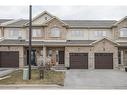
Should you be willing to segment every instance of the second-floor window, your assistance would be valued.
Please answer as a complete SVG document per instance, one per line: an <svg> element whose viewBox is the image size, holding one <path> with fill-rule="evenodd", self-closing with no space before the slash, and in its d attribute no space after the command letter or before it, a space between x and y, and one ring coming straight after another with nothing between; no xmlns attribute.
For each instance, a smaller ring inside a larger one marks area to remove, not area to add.
<svg viewBox="0 0 127 95"><path fill-rule="evenodd" d="M95 37L101 37L106 36L106 31L95 31Z"/></svg>
<svg viewBox="0 0 127 95"><path fill-rule="evenodd" d="M9 29L9 38L16 38L21 37L21 33L20 29L16 28L14 29Z"/></svg>
<svg viewBox="0 0 127 95"><path fill-rule="evenodd" d="M120 37L127 37L127 28L123 28L121 29L120 30Z"/></svg>
<svg viewBox="0 0 127 95"><path fill-rule="evenodd" d="M50 32L51 36L52 37L60 37L60 29L56 27L52 28L51 29L51 34Z"/></svg>
<svg viewBox="0 0 127 95"><path fill-rule="evenodd" d="M77 38L82 38L84 35L85 34L81 31L71 31L71 36Z"/></svg>
<svg viewBox="0 0 127 95"><path fill-rule="evenodd" d="M42 33L41 29L32 29L32 37L42 37Z"/></svg>

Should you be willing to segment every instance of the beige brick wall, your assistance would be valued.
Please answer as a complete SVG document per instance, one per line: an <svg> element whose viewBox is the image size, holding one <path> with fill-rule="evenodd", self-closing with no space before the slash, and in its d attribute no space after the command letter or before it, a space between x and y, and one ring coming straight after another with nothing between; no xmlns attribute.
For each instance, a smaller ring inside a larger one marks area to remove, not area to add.
<svg viewBox="0 0 127 95"><path fill-rule="evenodd" d="M56 19L53 20L49 23L47 27L46 26L44 30L45 32L45 39L48 40L65 40L66 38L66 31L67 31L65 27L63 27L63 23ZM56 27L60 28L61 34L60 32L60 37L59 38L53 37L51 37L50 30L50 29L54 27Z"/></svg>
<svg viewBox="0 0 127 95"><path fill-rule="evenodd" d="M43 15L32 22L32 25L43 25L41 24L45 22L50 19L51 19L51 16L47 15L49 14L45 14ZM45 17L47 17L47 20L45 20Z"/></svg>
<svg viewBox="0 0 127 95"><path fill-rule="evenodd" d="M1 48L0 46L0 51L19 51L19 66L21 69L24 65L24 50L23 46L2 46Z"/></svg>
<svg viewBox="0 0 127 95"><path fill-rule="evenodd" d="M123 63L126 67L127 65L127 49L124 49L123 52Z"/></svg>
<svg viewBox="0 0 127 95"><path fill-rule="evenodd" d="M120 38L120 34L119 30L122 28L127 27L127 19L124 20L118 24L117 25L117 26L112 28L112 33L113 31L114 36L113 36L115 40L122 40L122 38ZM123 38L124 39L125 41L125 38ZM127 40L127 39L126 39L126 40Z"/></svg>
<svg viewBox="0 0 127 95"><path fill-rule="evenodd" d="M70 66L69 61L69 53L88 53L88 68L90 69L94 69L94 53L113 53L113 67L114 69L118 67L118 58L117 54L118 56L118 51L117 47L114 46L114 44L106 40L102 40L102 41L97 43L92 47L65 47L65 66L68 67Z"/></svg>

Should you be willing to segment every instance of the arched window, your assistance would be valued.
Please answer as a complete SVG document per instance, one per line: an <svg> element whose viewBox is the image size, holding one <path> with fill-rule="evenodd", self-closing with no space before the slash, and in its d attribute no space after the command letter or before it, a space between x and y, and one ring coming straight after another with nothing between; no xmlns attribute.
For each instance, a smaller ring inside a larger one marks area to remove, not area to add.
<svg viewBox="0 0 127 95"><path fill-rule="evenodd" d="M60 37L60 29L56 27L52 28L51 29L51 37Z"/></svg>
<svg viewBox="0 0 127 95"><path fill-rule="evenodd" d="M127 28L121 28L120 31L120 37L127 37Z"/></svg>

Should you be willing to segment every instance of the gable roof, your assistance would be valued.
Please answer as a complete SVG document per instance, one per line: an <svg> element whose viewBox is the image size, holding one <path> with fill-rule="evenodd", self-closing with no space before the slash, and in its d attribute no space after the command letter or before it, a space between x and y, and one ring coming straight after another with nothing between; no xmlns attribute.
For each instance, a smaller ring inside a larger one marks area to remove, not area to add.
<svg viewBox="0 0 127 95"><path fill-rule="evenodd" d="M45 24L56 18L57 19L63 23L65 24L63 25L67 25L72 28L111 28L114 24L114 23L118 22L114 20L107 20L109 21L103 20L61 20L54 16L53 17L53 18L49 20L48 20L43 24ZM29 22L29 20L27 19L21 19L17 20L9 20L8 22L8 19L6 23L5 21L3 24L5 25L3 26L14 27L21 27L25 25L27 25L25 24ZM4 23L8 24L6 25ZM2 26L2 22L1 24Z"/></svg>
<svg viewBox="0 0 127 95"><path fill-rule="evenodd" d="M127 19L127 16L125 16L125 17L118 21L119 22L114 23L114 27L115 26L120 23L124 20Z"/></svg>
<svg viewBox="0 0 127 95"><path fill-rule="evenodd" d="M44 11L42 12L36 16L32 18L32 21L34 21L45 14L49 15L49 16L53 17L53 15L52 15L48 12L46 11ZM29 24L29 20L23 25L27 25L26 26Z"/></svg>
<svg viewBox="0 0 127 95"><path fill-rule="evenodd" d="M91 43L90 45L93 45L105 39L117 45L118 45L120 44L114 41L109 38L105 37L104 37Z"/></svg>
<svg viewBox="0 0 127 95"><path fill-rule="evenodd" d="M65 25L65 26L69 26L67 24L55 16L52 16L54 17L50 19L43 23L44 25L49 23L50 22L55 19L59 21Z"/></svg>
<svg viewBox="0 0 127 95"><path fill-rule="evenodd" d="M76 27L83 28L81 27L88 28L110 28L114 25L113 24L117 22L116 20L61 20L66 23L71 27Z"/></svg>
<svg viewBox="0 0 127 95"><path fill-rule="evenodd" d="M33 21L45 14L47 14L52 17L54 16L52 15L48 12L46 11L44 11L42 12L33 18L32 21Z"/></svg>
<svg viewBox="0 0 127 95"><path fill-rule="evenodd" d="M110 28L115 25L119 23L125 19L127 18L127 17L125 17L119 21L113 20L62 20L52 15L48 12L47 11L43 11L43 12L34 17L32 20L33 21L37 19L42 16L42 15L47 14L52 17L52 18L48 20L43 24L45 24L53 20L54 19L56 19L63 23L65 26L69 26L71 28ZM21 27L26 25L29 24L29 20L27 19L14 20L6 19L8 20L2 19L0 19L0 23L3 23L4 26L7 27L5 26L10 27Z"/></svg>

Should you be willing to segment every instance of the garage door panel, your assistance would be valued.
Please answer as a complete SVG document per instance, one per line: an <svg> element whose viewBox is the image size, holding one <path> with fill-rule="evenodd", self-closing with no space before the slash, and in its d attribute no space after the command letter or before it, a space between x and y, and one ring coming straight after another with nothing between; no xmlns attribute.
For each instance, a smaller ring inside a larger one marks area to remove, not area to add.
<svg viewBox="0 0 127 95"><path fill-rule="evenodd" d="M95 69L113 69L113 54L111 53L95 53Z"/></svg>
<svg viewBox="0 0 127 95"><path fill-rule="evenodd" d="M88 67L88 54L86 53L70 53L70 68L73 69L87 69Z"/></svg>
<svg viewBox="0 0 127 95"><path fill-rule="evenodd" d="M19 67L19 52L15 51L1 51L0 54L0 67Z"/></svg>

